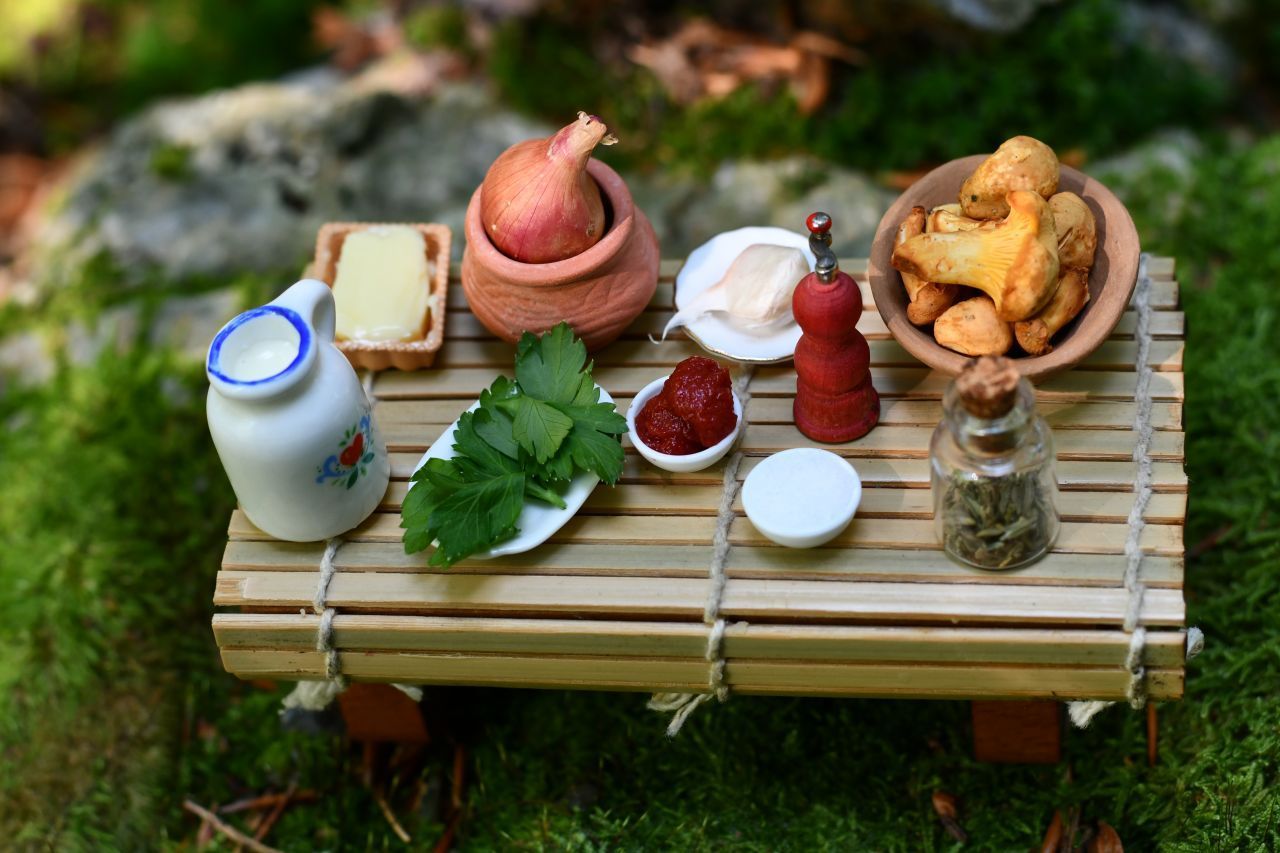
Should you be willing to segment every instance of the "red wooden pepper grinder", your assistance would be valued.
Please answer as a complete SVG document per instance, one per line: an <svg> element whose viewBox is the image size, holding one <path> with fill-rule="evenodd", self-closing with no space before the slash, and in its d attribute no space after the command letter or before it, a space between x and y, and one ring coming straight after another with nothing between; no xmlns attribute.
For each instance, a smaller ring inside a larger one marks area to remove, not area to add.
<svg viewBox="0 0 1280 853"><path fill-rule="evenodd" d="M803 434L816 441L835 443L850 441L865 435L878 423L879 397L872 384L869 368L869 348L864 336L855 329L863 308L860 290L851 276L838 270L836 257L830 246L831 217L824 212L815 212L805 221L810 232L809 245L816 258L815 270L800 281L793 295L793 313L803 332L795 351L794 362L797 374L797 389L793 411L796 426Z"/></svg>

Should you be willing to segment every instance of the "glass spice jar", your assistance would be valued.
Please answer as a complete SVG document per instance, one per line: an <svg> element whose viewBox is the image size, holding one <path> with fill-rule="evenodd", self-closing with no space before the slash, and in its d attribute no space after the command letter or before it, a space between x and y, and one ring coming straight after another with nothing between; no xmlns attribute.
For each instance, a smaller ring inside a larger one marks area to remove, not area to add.
<svg viewBox="0 0 1280 853"><path fill-rule="evenodd" d="M966 564L985 569L1010 569L1023 566L1041 557L1054 544L1060 525L1056 504L1057 492L1052 435L1047 423L1035 411L1033 389L1007 358L984 357L971 361L947 389L943 398L944 415L933 435L930 448L932 497L936 532L948 555Z"/></svg>

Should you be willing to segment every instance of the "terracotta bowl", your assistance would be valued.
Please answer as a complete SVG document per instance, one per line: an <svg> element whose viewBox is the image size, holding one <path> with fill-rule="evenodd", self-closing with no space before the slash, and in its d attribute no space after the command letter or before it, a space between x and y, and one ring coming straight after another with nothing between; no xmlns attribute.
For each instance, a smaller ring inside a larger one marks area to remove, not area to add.
<svg viewBox="0 0 1280 853"><path fill-rule="evenodd" d="M627 186L612 168L595 159L588 161L588 172L602 190L609 224L606 233L596 245L578 255L562 261L542 264L521 263L506 256L493 245L480 219L480 188L471 197L465 220L466 247L461 270L462 284L472 311L493 334L514 344L525 330L541 334L563 320L568 322L593 352L613 341L648 305L656 289L660 258L657 237L645 215L635 206Z"/></svg>
<svg viewBox="0 0 1280 853"><path fill-rule="evenodd" d="M1089 279L1090 300L1081 313L1052 339L1053 350L1042 356L1012 356L1020 372L1033 381L1076 365L1108 338L1128 305L1136 282L1140 251L1137 229L1123 204L1101 183L1068 166L1061 166L1059 190L1073 192L1082 197L1096 218L1098 245ZM917 327L909 322L905 313L909 301L901 277L890 261L898 226L914 206L932 207L956 201L961 184L988 155L976 155L954 160L931 171L905 191L882 218L869 256L868 273L873 299L891 334L909 353L932 368L951 375L958 374L970 358L936 343L930 327Z"/></svg>

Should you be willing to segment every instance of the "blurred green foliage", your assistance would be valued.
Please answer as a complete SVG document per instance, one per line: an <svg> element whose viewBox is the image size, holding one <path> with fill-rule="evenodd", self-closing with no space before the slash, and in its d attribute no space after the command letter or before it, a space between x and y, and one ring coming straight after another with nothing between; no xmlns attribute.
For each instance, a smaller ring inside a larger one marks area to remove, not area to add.
<svg viewBox="0 0 1280 853"><path fill-rule="evenodd" d="M467 32L467 20L465 11L455 5L428 6L410 11L403 20L402 26L406 40L414 47L425 50L440 48L469 52L471 48Z"/></svg>
<svg viewBox="0 0 1280 853"><path fill-rule="evenodd" d="M230 5L222 0L97 0L91 4L66 0L35 0L35 4L52 11L5 35L6 50L0 53L0 79L7 77L34 88L47 107L44 111L50 147L57 151L82 141L84 137L157 97L210 90L251 80L272 78L315 61L319 54L312 40L310 14L321 0L258 0ZM16 12L0 12L0 25L19 18Z"/></svg>
<svg viewBox="0 0 1280 853"><path fill-rule="evenodd" d="M835 163L871 170L909 168L993 148L1015 132L1033 135L1064 151L1078 147L1096 156L1171 124L1190 126L1209 122L1231 103L1224 82L1207 77L1175 57L1155 55L1117 37L1118 0L1082 0L1043 9L1025 29L1006 36L973 34L962 51L890 38L865 46L873 58L866 68L842 69L831 103L810 119L799 117L789 95L744 88L723 99L680 107L671 102L648 72L629 65L601 63L581 19L549 13L531 21L512 21L497 35L487 66L505 98L518 107L553 119L567 120L577 108L596 112L615 124L624 144L610 153L627 164L708 170L724 159L807 151ZM595 26L610 27L607 17Z"/></svg>
<svg viewBox="0 0 1280 853"><path fill-rule="evenodd" d="M172 788L179 772L174 752L182 726L184 680L190 671L217 666L208 633L209 594L232 499L220 467L205 437L202 372L156 352L133 347L120 354L109 348L91 367L62 366L49 384L30 390L9 389L0 399L0 460L0 528L5 531L0 557L0 773L0 832L10 843L52 849L138 849L151 845L173 816Z"/></svg>

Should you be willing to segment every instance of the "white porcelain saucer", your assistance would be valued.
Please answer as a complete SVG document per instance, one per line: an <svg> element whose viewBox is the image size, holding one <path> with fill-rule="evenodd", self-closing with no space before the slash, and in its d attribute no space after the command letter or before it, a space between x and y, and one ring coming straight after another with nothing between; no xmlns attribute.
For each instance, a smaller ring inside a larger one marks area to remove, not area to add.
<svg viewBox="0 0 1280 853"><path fill-rule="evenodd" d="M675 279L675 303L678 308L688 305L696 296L722 279L732 263L743 250L754 244L773 244L801 249L812 272L816 260L808 247L808 237L782 228L755 226L721 233L691 252ZM773 326L760 334L732 325L725 314L716 312L706 315L682 327L689 337L710 353L732 360L745 363L769 364L791 360L801 335L801 328L793 320Z"/></svg>

